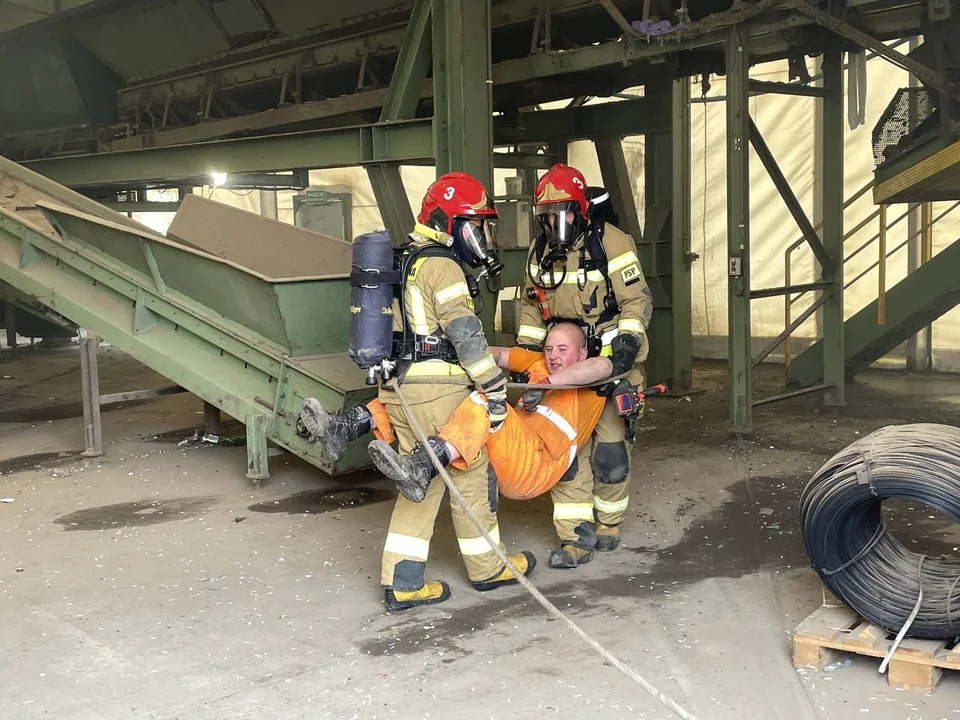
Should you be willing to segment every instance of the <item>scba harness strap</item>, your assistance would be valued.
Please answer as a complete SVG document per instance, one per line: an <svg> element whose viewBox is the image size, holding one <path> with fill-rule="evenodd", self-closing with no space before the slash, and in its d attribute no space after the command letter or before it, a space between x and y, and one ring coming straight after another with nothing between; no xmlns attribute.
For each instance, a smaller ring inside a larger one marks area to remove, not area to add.
<svg viewBox="0 0 960 720"><path fill-rule="evenodd" d="M394 332L394 354L397 359L417 361L431 359L440 359L450 363L459 364L455 348L451 342L437 335L425 335L415 334L408 336L407 347L404 346L403 332Z"/></svg>
<svg viewBox="0 0 960 720"><path fill-rule="evenodd" d="M439 359L452 364L460 364L454 345L444 338L439 337L440 327L431 335L423 335L411 332L406 303L406 285L416 261L432 257L442 257L455 261L463 271L463 266L456 254L448 247L435 243L417 246L410 241L395 250L394 264L396 269L397 280L394 286L395 297L399 300L402 332L394 332L393 360L403 362L407 365L426 360ZM464 270L464 274L471 298L476 298L479 294L475 279Z"/></svg>
<svg viewBox="0 0 960 720"><path fill-rule="evenodd" d="M587 333L588 345L597 337L596 328L612 321L619 313L619 303L608 270L608 257L602 241L604 228L604 223L595 223L588 228L580 253L577 283L581 291L585 288L586 278L591 271L599 271L604 279L606 290L603 300L603 307L596 322L592 325L581 318L568 318L553 316L545 306L546 298L540 301L545 323L550 326L563 322L573 323L584 329ZM556 289L566 280L566 266L559 280L555 279L552 265L561 258L546 253L547 239L545 234L540 234L533 249L533 254L539 267L539 278L533 278L528 266L528 273L534 286L542 291ZM542 281L549 268L553 284L548 286ZM566 253L562 259L566 260Z"/></svg>

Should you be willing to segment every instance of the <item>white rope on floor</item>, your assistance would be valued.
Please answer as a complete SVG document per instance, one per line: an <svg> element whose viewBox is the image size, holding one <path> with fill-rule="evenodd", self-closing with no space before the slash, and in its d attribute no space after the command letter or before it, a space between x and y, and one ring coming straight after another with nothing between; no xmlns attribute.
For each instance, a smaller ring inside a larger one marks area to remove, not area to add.
<svg viewBox="0 0 960 720"><path fill-rule="evenodd" d="M511 561L505 551L490 536L483 528L479 520L470 508L431 447L425 432L412 411L401 389L395 381L391 381L391 387L396 392L413 431L433 462L451 495L500 559L513 573L521 585L547 612L560 621L604 659L640 686L683 720L697 720L695 716L650 683L583 630L543 595L529 579L525 577Z"/></svg>

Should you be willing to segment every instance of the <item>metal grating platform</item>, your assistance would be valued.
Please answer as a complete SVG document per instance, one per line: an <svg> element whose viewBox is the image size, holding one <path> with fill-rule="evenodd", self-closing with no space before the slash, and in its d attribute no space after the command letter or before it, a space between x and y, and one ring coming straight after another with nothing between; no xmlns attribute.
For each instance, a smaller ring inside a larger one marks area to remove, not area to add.
<svg viewBox="0 0 960 720"><path fill-rule="evenodd" d="M937 132L937 114L934 100L925 88L901 88L896 94L885 110L872 133L872 141L875 166L879 167L901 155L929 132Z"/></svg>

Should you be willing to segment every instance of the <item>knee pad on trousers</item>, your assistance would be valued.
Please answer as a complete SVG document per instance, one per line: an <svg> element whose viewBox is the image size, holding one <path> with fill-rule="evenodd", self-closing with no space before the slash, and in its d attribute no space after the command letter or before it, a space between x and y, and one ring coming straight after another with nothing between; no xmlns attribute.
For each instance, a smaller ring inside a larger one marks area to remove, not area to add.
<svg viewBox="0 0 960 720"><path fill-rule="evenodd" d="M487 481L488 503L491 511L495 513L498 511L499 497L498 478L492 464L488 464L487 471Z"/></svg>
<svg viewBox="0 0 960 720"><path fill-rule="evenodd" d="M575 456L570 466L565 472L558 482L569 482L573 480L576 476L579 470L578 457Z"/></svg>
<svg viewBox="0 0 960 720"><path fill-rule="evenodd" d="M596 479L603 484L619 484L625 481L629 474L629 459L625 442L621 441L608 443L601 442L597 443L593 459L593 468Z"/></svg>

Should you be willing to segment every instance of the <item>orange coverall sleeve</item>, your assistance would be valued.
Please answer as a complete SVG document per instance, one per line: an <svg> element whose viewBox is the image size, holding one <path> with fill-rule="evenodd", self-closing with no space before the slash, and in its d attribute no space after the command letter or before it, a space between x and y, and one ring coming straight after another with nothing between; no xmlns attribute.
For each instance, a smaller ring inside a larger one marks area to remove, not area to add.
<svg viewBox="0 0 960 720"><path fill-rule="evenodd" d="M544 359L543 353L532 351L517 347L510 348L507 364L507 369L512 372L523 372L528 370L538 362Z"/></svg>

